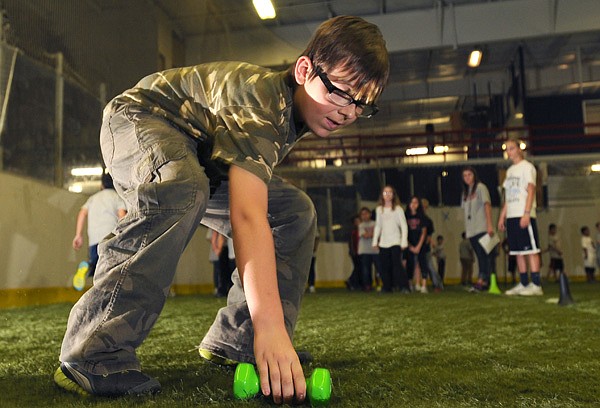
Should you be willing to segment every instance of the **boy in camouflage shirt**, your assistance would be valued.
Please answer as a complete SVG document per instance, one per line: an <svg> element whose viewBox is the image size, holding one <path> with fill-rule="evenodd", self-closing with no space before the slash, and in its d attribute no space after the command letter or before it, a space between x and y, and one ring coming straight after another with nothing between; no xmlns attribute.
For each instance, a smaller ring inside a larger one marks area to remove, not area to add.
<svg viewBox="0 0 600 408"><path fill-rule="evenodd" d="M387 81L389 62L384 40L378 28L357 17L339 16L322 24L292 68L282 73L243 63L223 62L169 70L145 77L133 88L116 97L106 106L100 139L104 161L114 179L115 187L127 204L128 215L99 247L100 256L94 285L71 310L60 356L61 364L54 376L57 385L75 393L113 396L151 394L160 390L159 382L143 373L135 351L148 335L163 307L181 254L200 222L226 236L233 232L237 266L226 307L221 309L200 346L201 356L214 361L256 363L263 395L271 395L275 403L304 401L306 390L304 375L292 339L311 259L316 226L315 208L306 194L273 175L273 169L302 137L310 132L322 137L355 121L358 116L370 117L378 111L374 103Z"/></svg>

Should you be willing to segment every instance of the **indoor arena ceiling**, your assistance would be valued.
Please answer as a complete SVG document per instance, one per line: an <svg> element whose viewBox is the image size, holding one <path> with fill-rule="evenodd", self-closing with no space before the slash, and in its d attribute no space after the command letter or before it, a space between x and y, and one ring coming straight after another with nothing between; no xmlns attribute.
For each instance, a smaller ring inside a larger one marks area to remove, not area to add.
<svg viewBox="0 0 600 408"><path fill-rule="evenodd" d="M254 45L258 48L272 41L290 49L291 60L319 23L332 16L347 14L361 16L379 25L385 36L391 56L391 73L389 85L381 99L382 110L378 118L381 128L389 127L389 122L412 124L416 130L425 121L446 117L452 112L472 110L477 96L484 103L489 94L505 94L509 88L511 63L518 64L520 47L526 69L529 95L543 95L577 91L586 92L595 91L600 83L600 0L337 0L326 1L304 0L273 0L278 16L273 20L259 20L250 0L150 0L172 23L176 32L183 38L186 48L186 64L202 63L200 55L210 59L218 58L220 54L207 52L210 44L227 37L226 44L244 60L251 59L253 48L239 41L245 37L256 38ZM481 65L475 69L467 67L468 54L475 48L481 49L484 55ZM273 56L271 61L263 57L258 63L277 67L290 60ZM226 58L233 58L230 51Z"/></svg>

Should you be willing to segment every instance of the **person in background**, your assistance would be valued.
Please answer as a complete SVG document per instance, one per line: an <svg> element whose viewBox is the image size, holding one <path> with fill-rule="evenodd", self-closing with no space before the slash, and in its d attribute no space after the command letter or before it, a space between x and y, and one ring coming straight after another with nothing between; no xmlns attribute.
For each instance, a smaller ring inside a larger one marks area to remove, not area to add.
<svg viewBox="0 0 600 408"><path fill-rule="evenodd" d="M359 225L361 221L361 217L359 215L355 215L351 218L352 228L349 235L348 240L349 254L352 260L353 268L350 277L345 282L346 286L348 290L360 289L360 276L361 274L360 257L358 253L359 233Z"/></svg>
<svg viewBox="0 0 600 408"><path fill-rule="evenodd" d="M548 246L547 250L549 254L550 260L546 280L549 281L551 275L555 282L557 281L559 276L561 272L564 272L564 266L562 248L562 244L561 240L556 224L550 223L548 230Z"/></svg>
<svg viewBox="0 0 600 408"><path fill-rule="evenodd" d="M372 240L372 246L378 248L381 268L380 274L383 285L382 292L391 293L394 289L398 289L402 293L410 293L410 288L407 275L402 262L402 251L408 247L408 243L407 239L408 229L405 216L395 189L390 185L383 187L376 210L376 222Z"/></svg>
<svg viewBox="0 0 600 408"><path fill-rule="evenodd" d="M583 253L583 257L584 269L586 274L586 278L588 283L592 283L595 281L594 272L595 274L596 261L594 241L593 241L590 233L590 229L586 226L584 226L580 229L582 237L581 240L581 245Z"/></svg>
<svg viewBox="0 0 600 408"><path fill-rule="evenodd" d="M114 189L112 177L107 173L103 173L101 179L101 190L92 195L88 199L78 212L76 226L76 232L72 242L73 249L78 250L83 246L83 231L87 219L88 251L88 268L79 268L73 279L73 285L77 290L82 290L85 285L85 281L86 277L94 277L95 272L98 259L98 244L106 238L110 236L117 225L118 221L126 215L126 205Z"/></svg>
<svg viewBox="0 0 600 408"><path fill-rule="evenodd" d="M426 284L428 267L426 261L424 247L427 236L427 231L423 208L420 198L414 195L410 200L405 215L408 227L408 247L406 251L407 268L409 279L414 279L415 288L417 292L427 293L427 289Z"/></svg>
<svg viewBox="0 0 600 408"><path fill-rule="evenodd" d="M498 221L498 230L507 231L510 253L516 255L521 282L511 289L505 292L506 295L537 296L543 295L540 274L540 250L536 218L536 178L537 172L534 166L524 158L524 154L521 148L522 142L515 139L508 139L505 144L507 157L512 161L512 165L508 168L503 185L505 192L505 202ZM528 263L531 273L531 283L529 282L528 269Z"/></svg>
<svg viewBox="0 0 600 408"><path fill-rule="evenodd" d="M231 273L229 267L229 258L228 254L229 250L228 245L228 238L218 232L214 231L211 236L211 248L218 258L218 273L219 271L218 284L216 293L216 297L226 297L231 286Z"/></svg>
<svg viewBox="0 0 600 408"><path fill-rule="evenodd" d="M461 265L461 286L469 286L472 284L473 264L475 259L474 252L470 240L466 237L466 233L464 231L461 235L461 241L459 245L459 257Z"/></svg>
<svg viewBox="0 0 600 408"><path fill-rule="evenodd" d="M320 237L318 233L315 236L313 251L310 267L308 279L308 287L309 293L316 293L315 285L316 273L315 269L316 267L316 258Z"/></svg>
<svg viewBox="0 0 600 408"><path fill-rule="evenodd" d="M444 245L444 238L441 234L436 237L436 243L433 248L432 255L436 258L437 262L437 270L439 275L442 282L444 281L445 274L446 256Z"/></svg>
<svg viewBox="0 0 600 408"><path fill-rule="evenodd" d="M379 269L379 250L375 247L372 246L372 242L375 225L375 221L371 220L372 214L370 209L366 207L363 207L360 212L361 221L359 225L359 236L358 253L360 258L361 270L361 274L360 285L364 291L371 291L372 287L373 277L372 267L375 266L375 272L378 273Z"/></svg>
<svg viewBox="0 0 600 408"><path fill-rule="evenodd" d="M213 280L214 290L213 294L216 296L218 295L220 275L220 266L219 255L215 251L213 247L213 234L218 234L217 232L209 228L207 230L206 238L209 243L209 260L213 266Z"/></svg>
<svg viewBox="0 0 600 408"><path fill-rule="evenodd" d="M516 280L516 256L512 254L511 256L507 237L502 242L502 248L504 252L506 257L508 257L507 262L507 271L511 276L511 282L513 285L517 283Z"/></svg>
<svg viewBox="0 0 600 408"><path fill-rule="evenodd" d="M596 222L595 227L596 228L595 241L594 241L596 252L596 265L599 269L600 267L600 222Z"/></svg>
<svg viewBox="0 0 600 408"><path fill-rule="evenodd" d="M429 208L429 203L428 199L424 198L421 201L423 209L423 215L424 225L427 231L426 239L423 248L426 268L427 270L426 276L431 278L435 293L437 293L443 290L443 282L434 264L432 250L434 243L432 238L435 231L433 220L426 214ZM427 289L427 281L425 278L425 292Z"/></svg>
<svg viewBox="0 0 600 408"><path fill-rule="evenodd" d="M462 185L463 189L461 205L464 211L464 217L466 237L470 239L472 247L477 257L479 270L477 283L472 287L476 291L486 290L490 282L490 277L495 259L494 249L488 254L479 241L486 233L491 237L495 235L492 219L491 202L489 192L485 184L480 181L477 173L474 167L467 166L462 169Z"/></svg>

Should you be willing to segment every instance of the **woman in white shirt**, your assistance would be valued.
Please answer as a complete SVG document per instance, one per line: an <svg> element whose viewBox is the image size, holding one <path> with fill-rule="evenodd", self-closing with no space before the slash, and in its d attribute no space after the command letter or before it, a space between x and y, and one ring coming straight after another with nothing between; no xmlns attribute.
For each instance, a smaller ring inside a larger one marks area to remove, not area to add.
<svg viewBox="0 0 600 408"><path fill-rule="evenodd" d="M392 292L393 288L398 288L401 292L406 293L410 292L409 284L407 274L402 262L402 252L408 245L407 237L408 231L405 215L396 192L394 188L388 185L383 188L376 211L376 222L373 237L373 246L379 248L379 252L381 268L381 277L383 285L382 292Z"/></svg>

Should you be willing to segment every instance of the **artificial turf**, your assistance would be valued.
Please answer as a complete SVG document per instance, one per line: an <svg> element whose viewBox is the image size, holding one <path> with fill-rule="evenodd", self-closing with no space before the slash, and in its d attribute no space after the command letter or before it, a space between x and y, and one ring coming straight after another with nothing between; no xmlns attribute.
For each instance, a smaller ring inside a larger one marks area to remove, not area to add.
<svg viewBox="0 0 600 408"><path fill-rule="evenodd" d="M315 362L304 367L306 376L317 366L329 368L333 379L332 407L600 407L600 284L571 283L571 293L576 303L565 307L549 302L558 297L558 284L546 284L544 297L526 298L467 293L462 287L451 287L439 294L386 295L329 289L305 297L295 339L296 348L312 352ZM226 302L207 295L170 298L156 326L138 352L145 371L162 382L162 392L155 397L114 399L94 398L82 399L58 389L52 380L70 306L65 304L0 310L0 343L3 349L0 364L0 407L7 407L258 407L271 405L265 398L242 402L234 400L231 389L234 372L202 362L195 348L212 321L216 310Z"/></svg>

